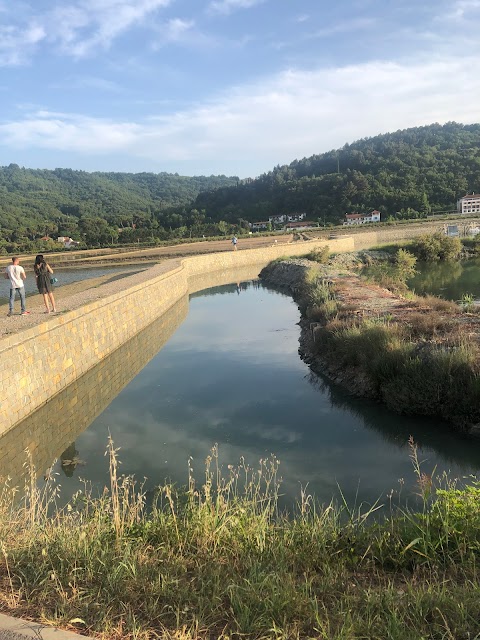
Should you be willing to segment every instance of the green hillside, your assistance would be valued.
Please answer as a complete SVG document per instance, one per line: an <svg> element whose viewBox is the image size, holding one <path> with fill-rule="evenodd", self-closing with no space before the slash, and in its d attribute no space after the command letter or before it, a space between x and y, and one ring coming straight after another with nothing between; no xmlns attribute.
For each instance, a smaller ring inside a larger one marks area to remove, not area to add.
<svg viewBox="0 0 480 640"><path fill-rule="evenodd" d="M90 245L102 244L118 240L118 228L127 230L121 235L123 241L143 239L149 237L168 237L170 227L177 228L193 220L180 213L184 206L192 202L199 192L237 183L238 177L206 176L188 177L165 173L156 174L150 173L133 174L125 173L91 173L67 169L43 170L26 169L12 164L7 167L0 167L0 248L1 252L45 248L37 239L47 235L69 235Z"/></svg>
<svg viewBox="0 0 480 640"><path fill-rule="evenodd" d="M265 220L269 215L280 213L305 212L311 217L338 223L346 212L380 210L384 218L391 216L397 218L421 217L431 212L454 210L457 199L468 191L480 192L480 124L467 125L448 123L443 126L436 124L408 129L357 141L340 149L294 161L288 165L280 166L252 181L243 181L237 186L199 194L195 202L195 207L215 219L235 220L240 217L255 221Z"/></svg>
<svg viewBox="0 0 480 640"><path fill-rule="evenodd" d="M266 220L271 214L306 212L311 219L333 224L341 222L346 212L381 210L383 219L424 217L432 212L453 211L457 198L468 192L480 192L480 124L467 125L449 123L414 128L360 140L340 149L294 161L290 165L279 166L257 178L239 181L235 176L188 177L165 173L90 173L66 169L46 170L31 170L12 165L0 169L0 253L52 248L53 244L39 240L43 236L69 235L88 246L161 240L203 235L215 235L248 229L247 222Z"/></svg>

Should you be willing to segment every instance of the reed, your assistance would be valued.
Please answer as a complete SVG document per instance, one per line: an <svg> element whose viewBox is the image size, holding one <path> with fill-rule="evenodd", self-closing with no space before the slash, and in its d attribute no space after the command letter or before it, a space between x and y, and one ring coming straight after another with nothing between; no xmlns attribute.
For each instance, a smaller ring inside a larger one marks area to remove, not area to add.
<svg viewBox="0 0 480 640"><path fill-rule="evenodd" d="M207 460L203 482L197 482L190 468L188 487L181 491L170 485L160 486L153 504L146 508L144 488L132 478L118 476L118 451L110 440L107 451L110 468L110 487L97 499L85 488L65 508L56 506L58 491L52 475L41 493L30 491L36 483L28 479L28 499L19 501L17 492L5 484L0 498L0 594L3 610L95 634L105 639L202 638L390 638L398 640L417 638L474 638L480 633L480 606L477 564L480 554L480 487L476 481L462 487L421 468L414 443L410 442L412 462L416 472L419 503L414 511L388 500L358 507L343 502L321 505L303 491L292 515L280 510L281 482L278 459L268 457L252 469L242 459L237 467L222 467L216 446Z"/></svg>

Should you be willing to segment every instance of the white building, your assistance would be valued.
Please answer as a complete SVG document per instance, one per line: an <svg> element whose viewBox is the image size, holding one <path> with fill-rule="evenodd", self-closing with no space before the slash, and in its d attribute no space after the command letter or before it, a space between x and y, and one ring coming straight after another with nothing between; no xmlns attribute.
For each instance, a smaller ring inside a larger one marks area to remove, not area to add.
<svg viewBox="0 0 480 640"><path fill-rule="evenodd" d="M345 214L346 219L343 224L346 225L359 225L363 224L380 222L381 215L379 211L375 210L368 214L358 214L360 213Z"/></svg>
<svg viewBox="0 0 480 640"><path fill-rule="evenodd" d="M473 193L472 196L468 194L458 200L457 204L457 208L458 212L462 214L473 213L480 213L480 194Z"/></svg>
<svg viewBox="0 0 480 640"><path fill-rule="evenodd" d="M279 214L277 215L269 216L269 222L272 224L278 224L285 223L287 220L287 216L284 214Z"/></svg>
<svg viewBox="0 0 480 640"><path fill-rule="evenodd" d="M265 230L268 229L269 222L267 221L261 221L263 222L259 222L249 223L250 229L253 231Z"/></svg>
<svg viewBox="0 0 480 640"><path fill-rule="evenodd" d="M65 248L70 248L78 246L80 243L76 241L69 237L65 237L61 236L57 238L57 242L61 243L63 244Z"/></svg>
<svg viewBox="0 0 480 640"><path fill-rule="evenodd" d="M306 213L297 213L288 215L287 214L287 218L288 222L298 222L303 220L306 219Z"/></svg>
<svg viewBox="0 0 480 640"><path fill-rule="evenodd" d="M298 222L306 219L307 215L306 213L294 213L290 214L282 214L274 215L269 217L269 222L272 224L279 224L289 222Z"/></svg>

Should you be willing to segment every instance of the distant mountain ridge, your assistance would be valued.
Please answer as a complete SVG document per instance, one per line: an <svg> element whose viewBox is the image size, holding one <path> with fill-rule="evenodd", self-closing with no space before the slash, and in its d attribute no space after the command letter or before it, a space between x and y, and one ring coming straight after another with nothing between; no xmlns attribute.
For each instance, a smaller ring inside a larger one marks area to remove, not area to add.
<svg viewBox="0 0 480 640"><path fill-rule="evenodd" d="M253 180L242 181L235 187L220 188L213 193L205 192L197 196L194 206L214 219L234 219L240 217L255 221L265 220L268 216L278 213L305 212L312 218L319 218L338 223L346 212L380 209L384 217L418 217L433 211L452 210L459 196L472 191L480 191L480 124L465 125L452 122L443 125L435 124L402 130L359 140L342 148L294 161L288 165L279 166Z"/></svg>
<svg viewBox="0 0 480 640"><path fill-rule="evenodd" d="M39 234L59 232L66 233L73 232L75 225L74 220L86 216L101 217L113 225L124 226L139 225L155 217L162 217L162 212L187 205L203 190L232 185L238 182L238 177L214 176L198 176L190 177L166 173L145 173L89 172L67 169L46 170L22 168L15 164L0 168L0 235L13 241L19 236L35 237Z"/></svg>

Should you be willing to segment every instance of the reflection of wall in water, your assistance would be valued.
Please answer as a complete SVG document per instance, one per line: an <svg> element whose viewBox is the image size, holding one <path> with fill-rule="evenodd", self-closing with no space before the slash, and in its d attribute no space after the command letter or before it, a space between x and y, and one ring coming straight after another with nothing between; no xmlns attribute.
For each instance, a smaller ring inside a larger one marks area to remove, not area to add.
<svg viewBox="0 0 480 640"><path fill-rule="evenodd" d="M258 265L254 265L235 269L226 269L204 274L197 275L189 277L188 282L189 293L194 294L198 292L215 287L222 287L227 284L243 282L258 278L259 273L263 267Z"/></svg>
<svg viewBox="0 0 480 640"><path fill-rule="evenodd" d="M11 477L14 484L18 484L22 477L27 448L31 452L34 464L39 473L43 473L91 423L154 356L169 339L186 317L188 309L188 297L185 296L160 318L115 351L26 419L0 438L0 477Z"/></svg>
<svg viewBox="0 0 480 640"><path fill-rule="evenodd" d="M0 339L0 387L9 388L13 383L19 392L2 396L0 403L0 432L5 433L31 414L123 344L154 321L187 293L194 278L200 277L201 287L205 289L204 275L228 269L260 268L282 255L301 255L305 253L304 243L298 243L236 252L231 251L186 257L180 260L168 260L153 267L139 277L134 276L125 280L123 290L107 293L81 307L51 318L45 322ZM347 236L328 241L331 250L348 252L354 248L353 238ZM309 243L309 249L326 246L326 240ZM40 369L44 375L37 375Z"/></svg>

